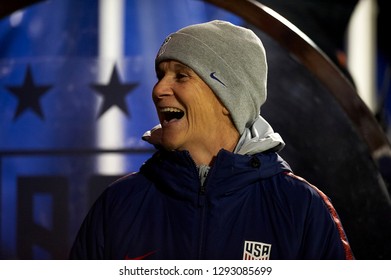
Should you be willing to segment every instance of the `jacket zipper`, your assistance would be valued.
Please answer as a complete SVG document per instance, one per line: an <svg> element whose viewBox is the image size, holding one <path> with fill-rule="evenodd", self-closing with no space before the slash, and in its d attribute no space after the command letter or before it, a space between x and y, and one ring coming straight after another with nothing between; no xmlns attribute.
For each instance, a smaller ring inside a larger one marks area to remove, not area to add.
<svg viewBox="0 0 391 280"><path fill-rule="evenodd" d="M204 246L206 237L207 225L207 207L208 209L207 202L207 187L210 176L212 169L213 168L210 168L205 178L205 180L200 181L200 186L198 198L198 205L200 209L200 238L198 254L198 259L204 259L204 252L205 254Z"/></svg>
<svg viewBox="0 0 391 280"><path fill-rule="evenodd" d="M199 174L197 166L194 161L188 153L189 158L192 162L194 167L195 167L197 177L199 178L199 181L200 186L198 196L198 206L200 209L200 229L199 233L200 233L199 237L198 258L199 259L203 259L204 249L205 237L206 225L205 227L206 219L206 193L207 187L206 189L207 178L201 184L201 180L199 177ZM209 176L211 170L209 170L207 177L210 177Z"/></svg>
<svg viewBox="0 0 391 280"><path fill-rule="evenodd" d="M200 233L198 253L198 259L203 259L204 248L205 236L205 232L206 228L205 224L206 220L206 208L205 204L206 200L206 188L203 183L202 185L201 183L198 198L198 205L200 209Z"/></svg>

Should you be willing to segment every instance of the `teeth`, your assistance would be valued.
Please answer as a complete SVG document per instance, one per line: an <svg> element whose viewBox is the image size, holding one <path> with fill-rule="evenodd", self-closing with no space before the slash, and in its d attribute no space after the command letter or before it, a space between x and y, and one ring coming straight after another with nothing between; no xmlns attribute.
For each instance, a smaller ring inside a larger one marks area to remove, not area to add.
<svg viewBox="0 0 391 280"><path fill-rule="evenodd" d="M167 123L172 121L181 119L184 115L184 112L181 110L177 108L173 107L164 107L159 110L159 112L164 120L164 123Z"/></svg>
<svg viewBox="0 0 391 280"><path fill-rule="evenodd" d="M167 108L163 108L159 111L163 113L168 112L183 112L179 109L170 107L165 107Z"/></svg>

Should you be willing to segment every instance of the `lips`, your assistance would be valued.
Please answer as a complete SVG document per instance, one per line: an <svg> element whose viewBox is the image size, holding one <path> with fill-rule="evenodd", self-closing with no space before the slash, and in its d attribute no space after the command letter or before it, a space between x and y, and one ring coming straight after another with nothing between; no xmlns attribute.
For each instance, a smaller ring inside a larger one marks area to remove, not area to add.
<svg viewBox="0 0 391 280"><path fill-rule="evenodd" d="M164 107L159 110L159 112L163 119L163 123L169 123L169 122L181 119L184 115L184 111L174 107Z"/></svg>

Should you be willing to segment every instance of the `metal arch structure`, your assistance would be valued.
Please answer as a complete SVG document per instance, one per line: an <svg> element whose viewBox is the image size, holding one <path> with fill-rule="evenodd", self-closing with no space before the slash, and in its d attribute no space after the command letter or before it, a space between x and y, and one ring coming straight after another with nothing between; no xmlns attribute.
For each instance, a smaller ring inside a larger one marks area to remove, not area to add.
<svg viewBox="0 0 391 280"><path fill-rule="evenodd" d="M22 9L30 5L38 3L47 0L22 0L20 1L2 1L5 3L1 3L0 10L0 19L7 16L16 11L20 9Z"/></svg>
<svg viewBox="0 0 391 280"><path fill-rule="evenodd" d="M224 9L242 18L248 25L263 41L268 55L269 67L268 100L262 108L262 114L283 137L288 144L281 153L293 168L294 172L307 179L323 190L332 200L340 216L357 259L391 259L391 246L386 238L391 235L391 201L386 179L382 175L378 163L382 157L390 157L391 147L388 139L373 115L361 99L351 81L313 41L291 23L274 11L256 0L206 0L206 2Z"/></svg>
<svg viewBox="0 0 391 280"><path fill-rule="evenodd" d="M312 40L287 20L266 6L255 0L207 0L205 1L232 12L237 15L267 34L293 55L297 57L300 62L325 85L343 108L359 131L360 134L368 145L373 156L376 158L380 150L390 149L390 143L373 115L358 95L354 86L349 80L319 48L315 44Z"/></svg>

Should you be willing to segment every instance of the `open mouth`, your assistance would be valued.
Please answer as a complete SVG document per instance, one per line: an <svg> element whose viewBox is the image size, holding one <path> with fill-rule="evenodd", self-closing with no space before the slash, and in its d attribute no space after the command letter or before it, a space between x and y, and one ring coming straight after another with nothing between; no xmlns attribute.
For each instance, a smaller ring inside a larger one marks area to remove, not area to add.
<svg viewBox="0 0 391 280"><path fill-rule="evenodd" d="M184 116L184 112L181 110L177 108L171 107L161 108L160 112L163 117L164 122L169 122L173 120L178 120L182 118Z"/></svg>

